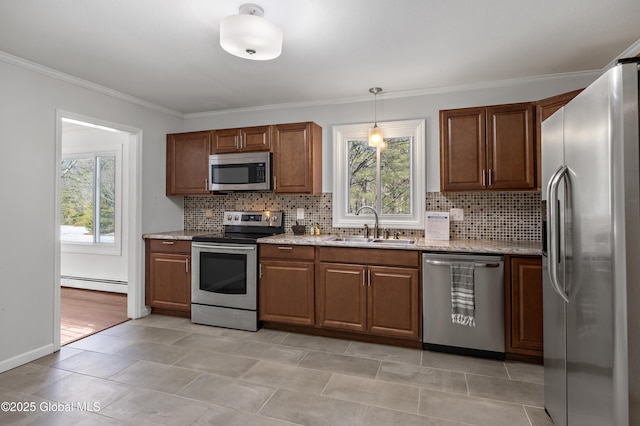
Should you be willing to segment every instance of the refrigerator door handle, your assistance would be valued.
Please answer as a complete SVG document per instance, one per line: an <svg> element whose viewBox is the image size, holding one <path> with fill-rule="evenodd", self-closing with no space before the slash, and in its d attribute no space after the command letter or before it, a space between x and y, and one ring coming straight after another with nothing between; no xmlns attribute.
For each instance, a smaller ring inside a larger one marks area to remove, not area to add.
<svg viewBox="0 0 640 426"><path fill-rule="evenodd" d="M560 287L558 276L559 253L558 252L560 232L558 224L559 211L558 210L558 187L563 177L568 173L568 167L563 165L558 168L549 181L547 188L547 196L548 222L549 226L548 230L549 244L548 250L550 282L555 292L567 303L569 303L568 297Z"/></svg>

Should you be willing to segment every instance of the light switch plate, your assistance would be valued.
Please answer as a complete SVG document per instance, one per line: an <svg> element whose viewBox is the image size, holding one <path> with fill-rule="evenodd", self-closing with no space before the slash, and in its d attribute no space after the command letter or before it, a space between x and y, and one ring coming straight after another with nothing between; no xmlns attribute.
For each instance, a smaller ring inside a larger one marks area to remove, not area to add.
<svg viewBox="0 0 640 426"><path fill-rule="evenodd" d="M463 221L464 219L464 210L460 208L454 208L450 209L450 217L452 221Z"/></svg>
<svg viewBox="0 0 640 426"><path fill-rule="evenodd" d="M205 212L205 217L208 218L212 218L213 216L213 209L206 209Z"/></svg>
<svg viewBox="0 0 640 426"><path fill-rule="evenodd" d="M297 212L296 219L299 220L305 219L304 218L304 208L297 208Z"/></svg>

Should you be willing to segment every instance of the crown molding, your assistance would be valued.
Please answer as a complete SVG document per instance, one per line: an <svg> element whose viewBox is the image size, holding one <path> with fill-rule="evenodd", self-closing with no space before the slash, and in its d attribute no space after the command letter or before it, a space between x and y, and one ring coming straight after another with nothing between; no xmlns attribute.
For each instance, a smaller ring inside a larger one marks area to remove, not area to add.
<svg viewBox="0 0 640 426"><path fill-rule="evenodd" d="M450 93L506 87L511 87L525 84L529 84L572 78L589 78L594 80L604 72L607 68L600 70L590 70L577 72L553 74L548 75L482 82L458 85L390 92L381 92L380 97L384 99L394 99ZM312 101L276 104L252 107L184 114L185 120L250 112L273 111L287 109L294 109L355 103L371 101L371 95L340 98Z"/></svg>
<svg viewBox="0 0 640 426"><path fill-rule="evenodd" d="M53 69L4 52L0 50L0 61L55 79L59 80L108 96L130 103L150 109L155 110L172 115L177 117L184 118L184 114L179 112L112 89L68 74Z"/></svg>

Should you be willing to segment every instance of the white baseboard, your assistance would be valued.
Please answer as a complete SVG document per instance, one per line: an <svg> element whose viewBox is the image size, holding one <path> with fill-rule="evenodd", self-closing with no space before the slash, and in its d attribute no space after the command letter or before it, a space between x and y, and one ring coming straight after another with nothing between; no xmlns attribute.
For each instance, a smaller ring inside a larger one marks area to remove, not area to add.
<svg viewBox="0 0 640 426"><path fill-rule="evenodd" d="M82 289L94 290L117 293L127 294L128 290L128 285L125 283L104 282L96 280L84 280L80 278L61 278L61 286Z"/></svg>
<svg viewBox="0 0 640 426"><path fill-rule="evenodd" d="M0 373L4 372L40 358L47 355L53 353L53 344L49 344L36 349L35 349L0 362Z"/></svg>

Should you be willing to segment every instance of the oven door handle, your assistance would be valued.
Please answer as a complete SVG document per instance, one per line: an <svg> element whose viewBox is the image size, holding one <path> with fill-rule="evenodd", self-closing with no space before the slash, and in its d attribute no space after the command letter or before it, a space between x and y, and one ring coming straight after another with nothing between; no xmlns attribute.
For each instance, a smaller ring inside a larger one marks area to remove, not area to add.
<svg viewBox="0 0 640 426"><path fill-rule="evenodd" d="M257 249L255 246L250 246L238 244L239 245L218 245L204 244L200 244L192 243L192 247L205 249L228 250L244 250L249 251Z"/></svg>

